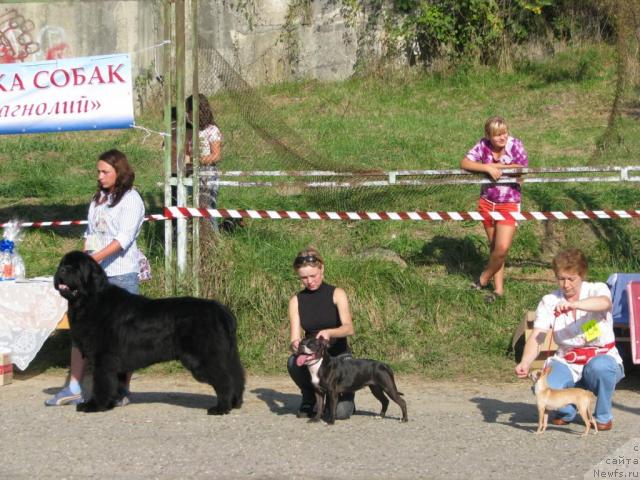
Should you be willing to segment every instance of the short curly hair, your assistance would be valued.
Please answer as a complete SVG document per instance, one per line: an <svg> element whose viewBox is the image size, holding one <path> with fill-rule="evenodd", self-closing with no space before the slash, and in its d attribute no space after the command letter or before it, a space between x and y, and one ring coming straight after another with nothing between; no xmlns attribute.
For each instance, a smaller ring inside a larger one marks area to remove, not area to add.
<svg viewBox="0 0 640 480"><path fill-rule="evenodd" d="M576 248L572 248L559 252L554 258L552 262L552 267L556 276L561 272L574 272L584 279L588 269L588 265L586 257L582 251Z"/></svg>

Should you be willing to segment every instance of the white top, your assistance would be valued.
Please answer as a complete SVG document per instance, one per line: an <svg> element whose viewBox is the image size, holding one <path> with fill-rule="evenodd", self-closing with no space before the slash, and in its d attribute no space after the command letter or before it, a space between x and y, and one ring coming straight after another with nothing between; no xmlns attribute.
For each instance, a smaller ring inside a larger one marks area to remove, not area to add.
<svg viewBox="0 0 640 480"><path fill-rule="evenodd" d="M557 317L553 316L555 307L560 301L566 300L560 289L544 296L537 307L534 328L546 331L553 329L554 340L558 346L558 350L553 358L566 364L572 372L575 381L580 379L584 365L570 364L564 361L563 357L569 349L579 347L603 346L615 341L611 311L602 312L570 311ZM606 284L599 282L594 283L584 281L581 286L579 300L591 297L605 296L611 299L611 293ZM597 324L597 336L588 341L582 326L594 319ZM622 364L622 360L616 348L612 348L607 354L613 357L618 364Z"/></svg>
<svg viewBox="0 0 640 480"><path fill-rule="evenodd" d="M102 260L101 265L109 277L131 273L138 273L140 253L135 242L144 220L145 208L142 199L136 190L132 189L125 193L118 204L113 207L109 207L111 199L98 205L94 200L89 208L87 229L85 233L88 251L98 251L105 247L114 240L118 241L122 249L119 253Z"/></svg>
<svg viewBox="0 0 640 480"><path fill-rule="evenodd" d="M222 134L220 130L217 126L213 125L209 125L203 130L199 131L200 147L200 155L203 156L211 154L211 148L210 144L218 141L222 141Z"/></svg>

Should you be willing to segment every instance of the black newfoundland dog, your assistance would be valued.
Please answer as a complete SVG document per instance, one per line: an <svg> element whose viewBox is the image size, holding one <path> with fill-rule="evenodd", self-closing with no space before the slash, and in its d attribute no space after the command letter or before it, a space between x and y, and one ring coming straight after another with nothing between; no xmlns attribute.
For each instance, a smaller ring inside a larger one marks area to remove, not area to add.
<svg viewBox="0 0 640 480"><path fill-rule="evenodd" d="M196 380L210 384L217 394L217 405L208 409L208 414L221 415L241 406L245 380L237 346L235 317L226 307L215 301L190 297L159 299L150 299L143 296L130 294L126 290L110 284L104 270L88 255L78 250L67 254L62 258L54 278L54 286L68 302L68 315L72 337L85 357L93 364L93 395L90 400L77 406L77 411L92 412L110 410L122 395L126 373L159 362L177 359L192 373Z"/></svg>

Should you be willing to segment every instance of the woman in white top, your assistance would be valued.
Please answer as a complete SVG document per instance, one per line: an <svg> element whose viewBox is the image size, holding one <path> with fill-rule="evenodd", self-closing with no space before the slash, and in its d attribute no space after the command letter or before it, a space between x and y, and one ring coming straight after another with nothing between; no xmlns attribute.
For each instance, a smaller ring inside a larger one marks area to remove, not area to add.
<svg viewBox="0 0 640 480"><path fill-rule="evenodd" d="M101 154L97 163L98 185L89 208L87 229L85 235L85 249L104 269L111 283L135 294L139 293L140 252L137 247L136 240L145 216L145 208L142 200L137 191L133 189L135 174L123 153L114 149ZM69 384L54 396L45 402L46 406L76 405L84 401L82 393L81 384L86 366L86 362L78 348L72 344ZM118 404L125 405L129 403L128 390L130 374L126 380L126 390L121 392L122 397Z"/></svg>
<svg viewBox="0 0 640 480"><path fill-rule="evenodd" d="M612 399L616 384L624 377L623 363L616 347L613 327L611 294L605 283L585 281L588 261L579 249L571 249L559 253L554 259L552 266L558 283L559 289L543 297L538 306L532 334L526 342L521 362L515 368L516 376L523 378L527 377L532 362L536 359L540 345L550 330L558 347L556 354L545 364L552 369L548 379L549 387L557 389L581 387L592 391L597 397L595 417L599 430L610 430L612 426ZM576 406L570 405L559 410L560 415L551 421L556 425L565 425L572 421L576 414Z"/></svg>

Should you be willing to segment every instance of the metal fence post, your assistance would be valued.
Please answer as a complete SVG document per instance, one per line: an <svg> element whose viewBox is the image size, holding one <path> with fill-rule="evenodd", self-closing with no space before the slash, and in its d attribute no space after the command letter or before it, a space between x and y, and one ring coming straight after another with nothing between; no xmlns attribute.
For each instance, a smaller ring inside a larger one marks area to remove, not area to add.
<svg viewBox="0 0 640 480"><path fill-rule="evenodd" d="M172 55L173 41L169 44L164 46L163 57L163 89L164 111L164 126L165 130L168 135L165 139L164 148L164 206L172 206L172 189L170 184L171 178L171 165L172 143L174 140L172 136L171 121L171 96L172 74ZM174 293L174 283L175 277L173 251L173 221L169 220L164 222L164 232L165 236L164 243L165 287L165 291L168 296ZM163 5L164 25L164 39L172 39L172 9L170 0L165 0Z"/></svg>
<svg viewBox="0 0 640 480"><path fill-rule="evenodd" d="M186 204L186 191L184 182L185 164L185 148L186 128L185 103L185 0L175 0L175 14L176 36L175 47L176 97L177 122L176 129L176 143L177 205L183 208ZM187 253L187 219L177 219L177 283L179 290L183 290L186 285Z"/></svg>
<svg viewBox="0 0 640 480"><path fill-rule="evenodd" d="M193 151L192 160L193 164L192 183L192 203L195 207L199 207L199 167L200 163L199 120L199 64L198 60L199 54L198 25L198 0L191 0L191 14L192 22L191 37L192 59L193 70L192 75L192 92L194 100L193 111L193 134L192 139ZM194 295L198 296L200 292L200 222L198 218L192 218L192 275L193 281L192 290Z"/></svg>

